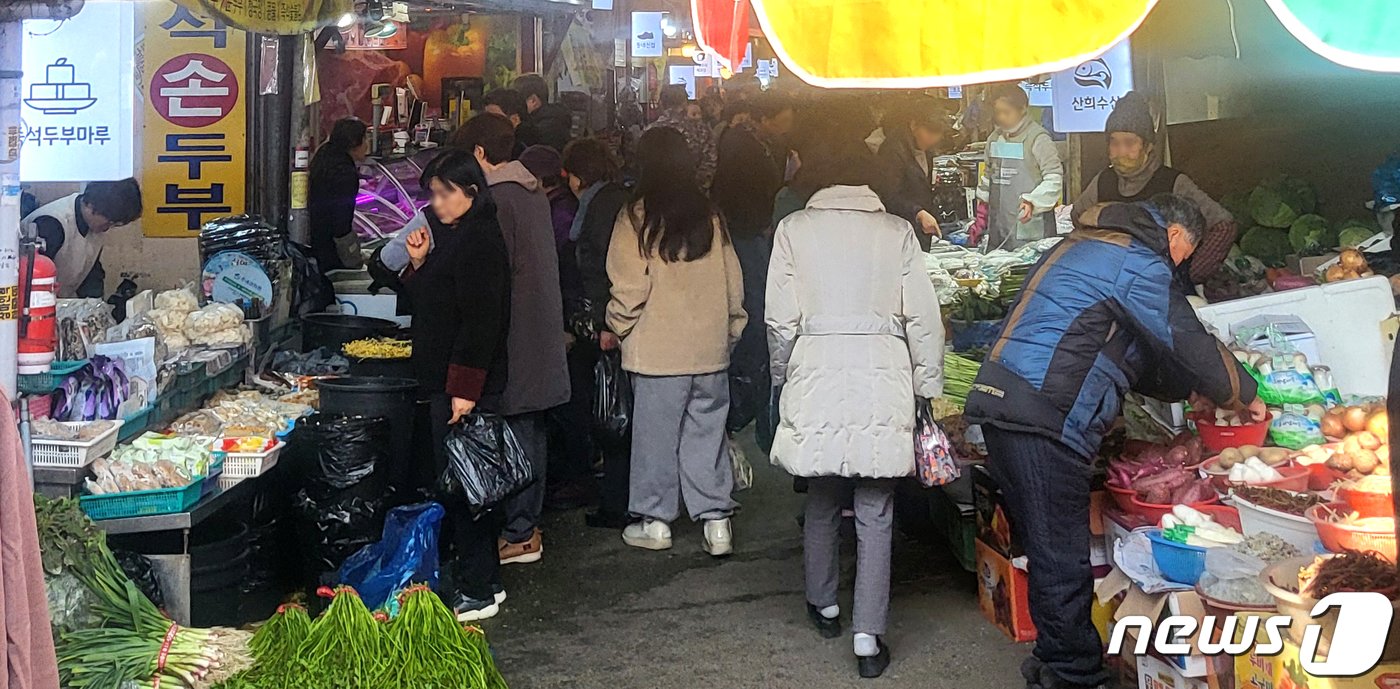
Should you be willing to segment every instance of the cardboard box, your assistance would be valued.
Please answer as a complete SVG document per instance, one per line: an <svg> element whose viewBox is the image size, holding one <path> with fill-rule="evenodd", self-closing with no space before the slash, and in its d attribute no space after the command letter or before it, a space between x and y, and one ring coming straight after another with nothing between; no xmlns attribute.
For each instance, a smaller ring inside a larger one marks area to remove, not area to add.
<svg viewBox="0 0 1400 689"><path fill-rule="evenodd" d="M973 468L973 503L976 514L977 536L979 542L984 544L1007 559L1013 559L1024 555L1024 549L1012 537L1009 512L1002 494L997 484L985 466L976 464Z"/></svg>
<svg viewBox="0 0 1400 689"><path fill-rule="evenodd" d="M1289 255L1287 259L1287 266L1297 274L1304 277L1312 277L1321 266L1339 257L1339 252L1329 252L1319 256L1302 257L1295 255Z"/></svg>
<svg viewBox="0 0 1400 689"><path fill-rule="evenodd" d="M1138 689L1209 689L1209 682L1203 678L1191 678L1184 676L1176 666L1149 654L1137 657Z"/></svg>
<svg viewBox="0 0 1400 689"><path fill-rule="evenodd" d="M1278 671L1274 678L1273 689L1395 689L1400 686L1400 662L1381 663L1369 672L1357 677L1314 677L1307 674L1299 660L1300 648L1290 637L1285 636L1283 650L1275 659Z"/></svg>
<svg viewBox="0 0 1400 689"><path fill-rule="evenodd" d="M1030 641L1036 639L1036 631L1030 616L1028 598L1028 582L1026 572L1012 565L1012 561L979 539L975 545L979 605L985 617L1014 641Z"/></svg>

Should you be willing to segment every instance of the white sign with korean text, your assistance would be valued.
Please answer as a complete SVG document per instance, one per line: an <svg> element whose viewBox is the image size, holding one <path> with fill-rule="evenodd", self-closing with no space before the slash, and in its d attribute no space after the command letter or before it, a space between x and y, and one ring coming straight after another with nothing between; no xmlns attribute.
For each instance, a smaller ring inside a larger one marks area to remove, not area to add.
<svg viewBox="0 0 1400 689"><path fill-rule="evenodd" d="M21 154L21 180L26 182L109 181L134 176L134 120L135 94L133 60L134 53L135 11L133 3L88 3L78 15L66 21L30 20L23 22L21 108L23 135Z"/></svg>
<svg viewBox="0 0 1400 689"><path fill-rule="evenodd" d="M1054 129L1059 132L1102 132L1107 118L1117 100L1133 89L1132 61L1129 42L1125 39L1100 56L1080 64L1075 68L1055 73L1051 79Z"/></svg>
<svg viewBox="0 0 1400 689"><path fill-rule="evenodd" d="M719 66L713 55L702 49L695 52L692 59L695 64L694 69L694 77L715 77L719 76L718 72Z"/></svg>
<svg viewBox="0 0 1400 689"><path fill-rule="evenodd" d="M1039 83L1025 80L1019 82L1019 86L1027 95L1030 106L1039 107L1053 107L1053 89L1050 79Z"/></svg>
<svg viewBox="0 0 1400 689"><path fill-rule="evenodd" d="M663 43L664 39L662 27L664 12L633 12L631 24L631 57L661 57L664 53Z"/></svg>
<svg viewBox="0 0 1400 689"><path fill-rule="evenodd" d="M696 73L695 67L691 65L671 65L668 69L668 84L679 84L685 86L689 98L693 100L697 97L696 85L695 81Z"/></svg>

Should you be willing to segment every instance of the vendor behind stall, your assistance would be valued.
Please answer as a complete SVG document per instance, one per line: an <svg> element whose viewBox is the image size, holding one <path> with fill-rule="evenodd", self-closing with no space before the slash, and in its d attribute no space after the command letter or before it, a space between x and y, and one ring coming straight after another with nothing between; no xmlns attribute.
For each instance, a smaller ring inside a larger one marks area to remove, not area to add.
<svg viewBox="0 0 1400 689"><path fill-rule="evenodd" d="M108 230L128 224L139 218L142 212L141 189L134 177L118 181L89 183L83 192L63 197L39 208L24 218L24 225L31 234L43 240L42 253L56 263L59 298L103 298L105 291L105 272L100 261Z"/></svg>
<svg viewBox="0 0 1400 689"><path fill-rule="evenodd" d="M358 164L367 158L370 144L367 125L361 120L352 117L339 120L333 125L330 136L317 150L310 166L307 204L309 213L311 248L322 274L341 269L359 269L363 264L359 239L354 229L354 214L360 187Z"/></svg>
<svg viewBox="0 0 1400 689"><path fill-rule="evenodd" d="M1205 217L1206 231L1190 261L1182 265L1179 274L1188 277L1193 285L1202 283L1219 270L1237 236L1237 225L1230 213L1208 196L1184 173L1164 165L1148 103L1139 92L1131 92L1119 99L1105 125L1111 166L1094 177L1073 204L1072 215L1076 227L1082 226L1082 215L1094 205L1105 202L1144 201L1158 194L1169 193L1188 198L1198 206Z"/></svg>
<svg viewBox="0 0 1400 689"><path fill-rule="evenodd" d="M988 141L988 163L979 181L977 219L972 229L974 243L979 242L984 232L987 237L986 250L1002 249L1010 250L1057 234L1053 210L1061 200L1063 185L1063 165L1047 129L1029 118L1029 102L1026 92L1013 82L993 86L990 96L996 128Z"/></svg>

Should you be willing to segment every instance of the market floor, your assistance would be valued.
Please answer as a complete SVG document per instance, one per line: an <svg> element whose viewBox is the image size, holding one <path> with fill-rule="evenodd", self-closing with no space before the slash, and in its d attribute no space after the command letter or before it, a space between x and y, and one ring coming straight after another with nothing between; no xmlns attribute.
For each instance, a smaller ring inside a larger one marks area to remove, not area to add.
<svg viewBox="0 0 1400 689"><path fill-rule="evenodd" d="M1024 686L1017 670L1029 647L1011 643L982 617L976 604L974 576L959 567L944 542L916 543L896 534L889 641L895 660L883 679L872 682L857 679L849 635L830 641L821 639L807 622L802 591L801 532L795 520L803 498L790 490L791 479L765 462L755 462L755 487L738 496L744 507L735 519L736 553L719 561L701 553L699 528L687 523L677 525L673 550L657 553L625 547L617 532L583 527L581 511L550 513L545 519L545 559L539 564L507 566L504 575L509 597L501 614L486 625L502 671L512 689L691 689L696 687L810 689L877 686L964 689L1017 689ZM852 530L844 550L843 618L849 621L850 585L854 572ZM746 433L746 448L751 458L761 457Z"/></svg>

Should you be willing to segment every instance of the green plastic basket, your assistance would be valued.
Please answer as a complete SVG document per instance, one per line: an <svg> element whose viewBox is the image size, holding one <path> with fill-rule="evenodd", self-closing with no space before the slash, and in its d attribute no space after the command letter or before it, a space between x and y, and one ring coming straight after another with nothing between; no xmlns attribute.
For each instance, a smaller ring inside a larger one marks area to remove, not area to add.
<svg viewBox="0 0 1400 689"><path fill-rule="evenodd" d="M80 506L91 519L98 520L169 514L187 511L200 499L205 477L196 477L188 486L101 495L84 495L79 498Z"/></svg>
<svg viewBox="0 0 1400 689"><path fill-rule="evenodd" d="M119 432L118 442L125 442L145 432L150 425L153 406L147 406L142 409L124 418L124 422Z"/></svg>
<svg viewBox="0 0 1400 689"><path fill-rule="evenodd" d="M82 368L87 363L84 359L77 361L55 361L51 363L49 372L37 374L27 374L18 376L18 389L22 394L40 395L52 392L60 386L64 378Z"/></svg>

